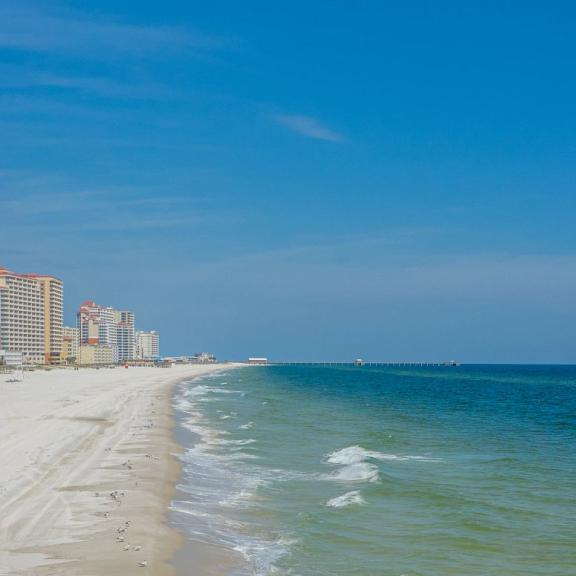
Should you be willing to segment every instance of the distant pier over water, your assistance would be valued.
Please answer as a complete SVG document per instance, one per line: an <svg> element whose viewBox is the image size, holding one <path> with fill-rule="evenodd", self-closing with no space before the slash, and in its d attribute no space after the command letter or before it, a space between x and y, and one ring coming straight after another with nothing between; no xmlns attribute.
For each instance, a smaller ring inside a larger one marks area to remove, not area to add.
<svg viewBox="0 0 576 576"><path fill-rule="evenodd" d="M455 367L460 365L457 361L436 362L424 361L366 361L362 359L357 359L351 362L324 361L317 362L295 361L283 361L269 360L260 356L259 358L249 358L248 363L252 365L279 366L294 366L317 367L353 367L351 366L360 367L366 366L377 367Z"/></svg>

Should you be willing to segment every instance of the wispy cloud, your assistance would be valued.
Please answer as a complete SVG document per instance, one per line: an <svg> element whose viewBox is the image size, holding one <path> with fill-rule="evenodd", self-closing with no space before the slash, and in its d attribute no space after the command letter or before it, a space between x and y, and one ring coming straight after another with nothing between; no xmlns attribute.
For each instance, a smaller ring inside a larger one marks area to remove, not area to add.
<svg viewBox="0 0 576 576"><path fill-rule="evenodd" d="M85 190L81 189L74 192L55 192L15 197L4 199L0 198L0 210L12 217L40 215L80 213L88 213L95 212L101 214L106 211L113 213L120 210L148 210L152 211L166 208L177 209L178 205L190 206L193 202L189 199L162 196L152 197L136 197L131 189L114 188L103 190ZM131 198L126 194L132 194ZM46 202L47 196L50 201Z"/></svg>
<svg viewBox="0 0 576 576"><path fill-rule="evenodd" d="M63 91L65 90L90 93L100 97L159 100L175 97L174 90L151 82L128 82L110 78L94 76L76 76L58 73L53 73L31 70L24 70L20 67L12 66L0 66L0 89L8 90L49 89Z"/></svg>
<svg viewBox="0 0 576 576"><path fill-rule="evenodd" d="M187 49L203 53L218 51L230 46L231 41L223 38L172 26L144 26L122 23L111 19L67 11L49 12L32 5L20 6L15 3L0 7L0 47L19 50L54 53L67 53L98 58L106 58L112 55L139 56L178 49Z"/></svg>
<svg viewBox="0 0 576 576"><path fill-rule="evenodd" d="M152 188L145 189L128 186L98 186L88 188L56 174L23 174L18 172L0 171L0 213L4 218L0 231L0 246L3 239L3 233L26 235L26 230L45 231L56 231L63 236L81 231L134 231L148 229L172 229L180 227L228 223L237 218L236 214L220 210L201 197L177 195L167 196L166 191Z"/></svg>
<svg viewBox="0 0 576 576"><path fill-rule="evenodd" d="M301 115L275 114L271 118L279 124L303 136L308 138L333 142L339 143L345 140L344 136L323 124L317 119L313 117Z"/></svg>
<svg viewBox="0 0 576 576"><path fill-rule="evenodd" d="M410 253L410 246L396 245L396 240L383 237L367 238L363 248L368 254L356 261L345 257L358 250L360 239L347 243L345 239L339 244L320 246L306 246L236 255L206 262L201 273L213 279L225 274L230 278L242 278L243 290L257 292L260 298L282 299L287 297L304 305L329 301L344 304L356 299L357 303L368 302L386 309L393 303L423 303L428 306L471 303L475 306L484 302L490 306L505 302L531 307L537 304L545 309L555 302L563 302L567 310L576 310L571 296L576 288L576 255L534 254L488 254L470 253L465 256L445 253L430 254L425 258L417 252L425 241L425 234ZM344 262L335 255L335 251L345 254ZM267 294L260 292L260 286L266 286Z"/></svg>

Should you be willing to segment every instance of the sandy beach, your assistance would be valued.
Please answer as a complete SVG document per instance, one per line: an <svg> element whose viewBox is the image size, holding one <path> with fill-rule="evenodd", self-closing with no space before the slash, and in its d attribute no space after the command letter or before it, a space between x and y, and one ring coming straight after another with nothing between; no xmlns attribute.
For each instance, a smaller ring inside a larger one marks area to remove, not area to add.
<svg viewBox="0 0 576 576"><path fill-rule="evenodd" d="M151 574L162 576L176 573L170 560L182 543L179 534L167 525L167 512L180 472L177 455L179 448L172 436L174 423L170 398L172 386L177 382L234 365L188 365L169 368L128 368L37 371L25 374L24 383L7 382L7 375L0 376L0 574L53 575ZM222 573L231 560L223 551L203 550L197 557L211 564L206 573Z"/></svg>

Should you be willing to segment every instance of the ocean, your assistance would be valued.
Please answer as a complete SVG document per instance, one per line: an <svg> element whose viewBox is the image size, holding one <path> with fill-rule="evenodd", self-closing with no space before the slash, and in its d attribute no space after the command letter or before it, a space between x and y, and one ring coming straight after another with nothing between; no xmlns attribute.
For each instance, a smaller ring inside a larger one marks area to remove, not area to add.
<svg viewBox="0 0 576 576"><path fill-rule="evenodd" d="M576 366L472 366L417 368L385 367L268 367L233 369L178 385L173 398L179 427L190 432L179 496L173 503L172 523L192 541L216 542L243 555L246 562L234 575L353 576L574 576L576 572Z"/></svg>

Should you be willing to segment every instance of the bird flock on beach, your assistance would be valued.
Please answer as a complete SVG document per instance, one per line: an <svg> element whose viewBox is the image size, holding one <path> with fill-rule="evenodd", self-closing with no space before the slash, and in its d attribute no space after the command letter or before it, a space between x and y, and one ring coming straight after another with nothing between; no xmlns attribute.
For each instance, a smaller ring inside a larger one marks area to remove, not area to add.
<svg viewBox="0 0 576 576"><path fill-rule="evenodd" d="M118 545L122 545L123 552L142 552L142 544L130 544L128 540L130 532L131 524L131 520L124 520L123 524L117 527L115 533L115 540ZM109 492L96 492L95 497L104 497L117 508L121 506L127 495L125 491L117 490L113 490ZM121 468L127 471L131 471L135 468L135 464L130 458L121 463ZM149 429L154 427L154 422L151 418L147 418L144 424L137 427L141 428ZM137 566L141 568L146 568L149 562L145 559L137 560ZM150 461L159 461L160 457L147 453L143 456ZM112 519L113 513L107 510L101 515L106 519ZM105 448L105 451L112 452L112 448ZM151 414L156 414L156 410L151 410ZM135 481L135 487L138 487L138 481ZM134 432L133 436L137 435Z"/></svg>

